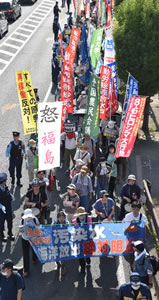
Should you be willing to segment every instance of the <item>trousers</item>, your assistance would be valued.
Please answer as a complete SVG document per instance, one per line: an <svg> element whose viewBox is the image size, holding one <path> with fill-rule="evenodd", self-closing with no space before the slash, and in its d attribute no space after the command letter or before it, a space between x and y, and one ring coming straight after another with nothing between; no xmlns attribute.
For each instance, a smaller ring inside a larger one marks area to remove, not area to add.
<svg viewBox="0 0 159 300"><path fill-rule="evenodd" d="M16 176L19 181L22 176L21 172L22 168L23 158L16 159L10 158L10 162L9 167L10 177L14 178L15 174L15 168L16 170Z"/></svg>
<svg viewBox="0 0 159 300"><path fill-rule="evenodd" d="M25 240L22 237L22 244L23 256L24 272L27 272L28 273L30 268L29 257L30 249L31 247L32 255L32 260L35 262L37 258L37 257L30 244L29 241Z"/></svg>
<svg viewBox="0 0 159 300"><path fill-rule="evenodd" d="M6 215L0 208L0 233L3 233L4 229L4 227L5 219L7 221L8 233L11 233L12 231L12 212L11 203L6 209Z"/></svg>
<svg viewBox="0 0 159 300"><path fill-rule="evenodd" d="M74 164L74 158L76 150L76 148L74 149L69 150L71 149L65 149L64 157L66 169L69 169L70 168L70 164L71 158Z"/></svg>

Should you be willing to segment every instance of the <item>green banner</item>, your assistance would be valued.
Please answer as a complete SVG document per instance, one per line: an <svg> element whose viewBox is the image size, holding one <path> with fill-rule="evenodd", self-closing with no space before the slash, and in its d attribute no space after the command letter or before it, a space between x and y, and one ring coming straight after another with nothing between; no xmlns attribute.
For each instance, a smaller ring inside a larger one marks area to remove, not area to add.
<svg viewBox="0 0 159 300"><path fill-rule="evenodd" d="M103 32L103 28L99 28L99 29L94 30L92 38L91 43L90 51L91 61L93 68L95 68L99 59L101 48Z"/></svg>
<svg viewBox="0 0 159 300"><path fill-rule="evenodd" d="M106 23L106 12L105 1L102 1L102 8L101 21L101 25L107 24Z"/></svg>
<svg viewBox="0 0 159 300"><path fill-rule="evenodd" d="M99 122L100 104L100 95L101 83L101 79L98 77L92 74L89 86L88 96L86 114L85 113L84 124L84 134L89 135L92 137L97 137L99 133Z"/></svg>

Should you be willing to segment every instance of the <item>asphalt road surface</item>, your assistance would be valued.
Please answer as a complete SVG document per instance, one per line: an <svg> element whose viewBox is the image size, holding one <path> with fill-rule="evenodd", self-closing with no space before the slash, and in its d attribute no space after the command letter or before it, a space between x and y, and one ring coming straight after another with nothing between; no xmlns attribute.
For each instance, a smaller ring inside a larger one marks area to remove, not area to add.
<svg viewBox="0 0 159 300"><path fill-rule="evenodd" d="M33 5L26 5L22 6L22 16L15 22L9 25L9 32L0 42L0 127L1 149L0 155L1 172L6 172L8 167L8 163L5 157L5 150L7 145L12 138L12 131L16 130L21 132L21 138L27 143L29 136L24 136L19 103L17 92L15 76L15 71L28 70L31 76L33 87L39 87L40 102L53 101L53 97L50 93L52 45L53 41L52 26L53 15L52 8L55 2L50 0L39 0ZM64 300L77 300L98 299L113 300L117 299L117 293L119 285L128 281L130 271L128 263L121 257L117 258L109 257L107 258L97 258L91 259L91 265L84 276L79 273L77 260L67 262L67 271L64 279L59 278L55 263L42 264L40 263L31 266L31 275L25 280L26 288L23 294L23 300L43 300L47 299ZM23 186L21 189L14 187L13 192L16 198L13 204L14 218L14 227L13 231L16 236L15 242L0 243L0 263L6 258L11 257L16 265L22 265L22 254L21 239L18 228L23 210L23 199L28 187L28 178L24 161L23 166L23 176L22 180ZM69 183L69 179L65 175L65 170L58 168L57 175L61 191L57 192L55 187L53 192L49 193L49 199L51 207L51 216L54 220L57 212L62 206L60 194L65 192L65 187ZM60 22L62 26L67 21L66 8L63 8L60 17ZM10 178L7 183L11 188ZM18 33L22 33L22 35L18 37ZM19 42L20 38L23 41Z"/></svg>

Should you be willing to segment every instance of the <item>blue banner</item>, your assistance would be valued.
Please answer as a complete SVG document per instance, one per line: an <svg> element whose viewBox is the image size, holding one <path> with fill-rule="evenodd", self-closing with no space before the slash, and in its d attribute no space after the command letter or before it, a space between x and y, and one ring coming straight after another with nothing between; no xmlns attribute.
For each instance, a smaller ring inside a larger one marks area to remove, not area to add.
<svg viewBox="0 0 159 300"><path fill-rule="evenodd" d="M112 83L112 79L114 79L114 83L115 87L116 96L118 96L117 83L117 79L116 66L116 62L112 62L114 63L107 64L107 67L110 67L112 71L111 74L110 90L111 92Z"/></svg>
<svg viewBox="0 0 159 300"><path fill-rule="evenodd" d="M22 227L23 231L26 237L30 242L34 251L38 258L41 263L51 262L56 261L69 260L86 257L107 256L115 256L126 255L132 253L133 251L131 244L132 240L144 240L144 222L138 223L120 222L118 223L110 223L100 224L69 226L65 225L61 226L48 226L42 225L34 227Z"/></svg>
<svg viewBox="0 0 159 300"><path fill-rule="evenodd" d="M128 107L131 97L134 96L138 96L138 83L135 79L134 77L130 76L129 79L129 84L128 95L126 103L126 112Z"/></svg>
<svg viewBox="0 0 159 300"><path fill-rule="evenodd" d="M81 52L82 64L85 65L87 61L88 57L88 51L87 40L87 36L85 26L83 23L82 30L82 39L81 48Z"/></svg>

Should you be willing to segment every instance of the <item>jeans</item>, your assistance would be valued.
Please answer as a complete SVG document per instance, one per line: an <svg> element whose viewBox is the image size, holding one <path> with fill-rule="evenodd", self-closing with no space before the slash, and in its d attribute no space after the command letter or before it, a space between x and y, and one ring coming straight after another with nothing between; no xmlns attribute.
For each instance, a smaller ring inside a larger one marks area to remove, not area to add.
<svg viewBox="0 0 159 300"><path fill-rule="evenodd" d="M89 212L90 201L89 200L89 194L87 195L80 196L80 206L84 207L87 213L88 212Z"/></svg>

